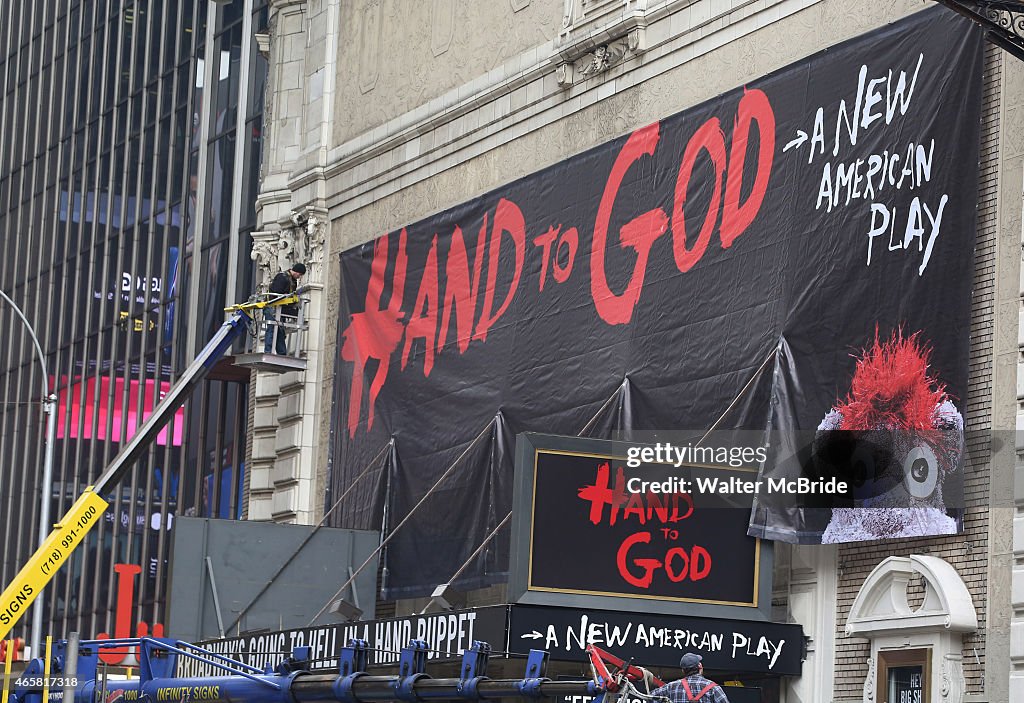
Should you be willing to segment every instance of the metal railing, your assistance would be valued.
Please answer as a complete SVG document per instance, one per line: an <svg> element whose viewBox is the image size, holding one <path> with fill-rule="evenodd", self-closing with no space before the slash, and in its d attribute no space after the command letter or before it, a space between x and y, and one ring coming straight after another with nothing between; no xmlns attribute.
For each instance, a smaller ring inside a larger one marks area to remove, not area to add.
<svg viewBox="0 0 1024 703"><path fill-rule="evenodd" d="M280 307L265 307L254 316L255 329L246 339L246 354L268 354L291 357L297 359L304 359L306 355L306 347L308 328L306 310L309 300L301 299L297 303L298 315L289 315Z"/></svg>

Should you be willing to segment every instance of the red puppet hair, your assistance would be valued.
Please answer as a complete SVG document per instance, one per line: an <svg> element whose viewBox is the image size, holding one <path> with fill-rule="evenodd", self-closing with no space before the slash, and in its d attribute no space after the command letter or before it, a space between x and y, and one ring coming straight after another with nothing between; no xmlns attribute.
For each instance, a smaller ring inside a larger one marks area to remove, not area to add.
<svg viewBox="0 0 1024 703"><path fill-rule="evenodd" d="M934 430L936 408L948 399L944 385L928 373L931 350L918 340L919 332L904 339L902 330L896 330L888 341L880 341L877 334L872 346L863 350L858 360L848 396L836 409L843 415L840 429L861 431L879 429L888 429L920 432Z"/></svg>

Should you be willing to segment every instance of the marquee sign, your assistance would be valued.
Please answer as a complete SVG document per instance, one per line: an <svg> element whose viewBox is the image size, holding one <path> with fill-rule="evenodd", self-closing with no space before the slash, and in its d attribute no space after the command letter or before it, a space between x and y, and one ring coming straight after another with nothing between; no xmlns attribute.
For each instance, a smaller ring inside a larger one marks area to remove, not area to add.
<svg viewBox="0 0 1024 703"><path fill-rule="evenodd" d="M429 659L452 660L459 658L475 639L492 645L491 658L517 658L533 649L547 650L553 661L586 662L585 648L591 643L644 667L676 667L682 652L691 651L702 654L708 669L739 673L762 673L772 675L800 675L803 652L803 633L800 625L699 618L514 604L489 606L369 621L256 633L196 643L207 650L261 669L277 664L297 646L311 647L311 671L338 671L340 651L352 637L368 641L371 668L396 666L400 650L414 639L427 640ZM218 670L202 662L180 656L177 665L177 677L218 676Z"/></svg>
<svg viewBox="0 0 1024 703"><path fill-rule="evenodd" d="M511 597L521 603L539 603L650 612L766 619L770 614L771 544L746 535L751 502L749 497L695 489L709 480L738 482L757 478L755 467L675 466L671 463L627 465L622 443L531 434L517 436L517 462L512 534L515 545L510 576Z"/></svg>
<svg viewBox="0 0 1024 703"><path fill-rule="evenodd" d="M424 614L395 618L258 633L199 643L205 649L257 668L276 665L296 647L311 646L312 671L338 670L340 650L353 638L367 641L370 650L369 665L378 666L398 663L400 651L415 639L428 642L428 659L458 659L477 639L496 645L504 642L508 606L499 605L464 610ZM208 664L183 657L179 657L177 677L214 676L217 670Z"/></svg>
<svg viewBox="0 0 1024 703"><path fill-rule="evenodd" d="M800 676L804 654L803 630L800 625L697 618L683 618L657 614L638 614L634 612L602 612L583 609L513 605L509 625L509 652L522 654L532 648L549 650L553 659L586 662L586 646L593 644L612 652L620 658L647 667L669 667L677 669L681 655L690 651L700 654L707 669L720 671Z"/></svg>

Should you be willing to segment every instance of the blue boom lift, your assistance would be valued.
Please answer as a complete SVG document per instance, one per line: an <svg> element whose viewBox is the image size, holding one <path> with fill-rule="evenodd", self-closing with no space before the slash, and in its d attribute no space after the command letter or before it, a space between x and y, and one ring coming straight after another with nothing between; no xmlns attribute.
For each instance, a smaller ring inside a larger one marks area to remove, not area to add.
<svg viewBox="0 0 1024 703"><path fill-rule="evenodd" d="M632 681L642 681L645 688L662 683L641 668L629 665L595 647L588 648L593 676L592 680L558 681L545 678L548 652L532 649L527 659L524 679L491 679L486 676L490 646L477 640L463 655L458 678L432 678L424 672L429 650L426 641L414 640L401 652L397 675L372 675L367 672L369 650L366 641L352 639L341 653L338 673L310 672L310 647L299 647L275 668L260 670L190 644L163 638L137 638L133 639L85 641L80 644L75 677L67 676L66 641L56 642L49 663L35 658L17 680L9 703L44 703L73 693L73 703L206 703L317 703L321 701L348 703L455 701L558 698L569 696L594 696L594 703L613 703L623 697L659 700L637 689ZM140 666L138 679L110 681L97 678L99 648L138 646ZM194 658L225 672L222 676L175 678L178 657Z"/></svg>
<svg viewBox="0 0 1024 703"><path fill-rule="evenodd" d="M302 288L292 293L258 297L247 302L234 305L225 310L231 314L170 389L153 411L92 486L87 486L25 565L0 595L0 640L4 638L71 554L84 540L87 534L102 518L108 503L103 496L114 488L127 471L131 469L164 427L223 356L231 349L235 341L246 331L256 332L264 308L298 304Z"/></svg>

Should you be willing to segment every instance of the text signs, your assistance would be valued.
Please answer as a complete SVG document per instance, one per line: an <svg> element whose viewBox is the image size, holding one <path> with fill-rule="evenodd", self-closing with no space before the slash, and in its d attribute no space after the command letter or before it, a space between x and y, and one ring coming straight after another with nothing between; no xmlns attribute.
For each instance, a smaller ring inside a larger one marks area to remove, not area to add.
<svg viewBox="0 0 1024 703"><path fill-rule="evenodd" d="M737 608L743 617L764 618L766 609L758 610L771 571L762 571L762 557L768 546L746 534L751 499L696 490L695 474L702 478L756 478L756 469L708 467L676 467L671 464L644 464L630 468L622 452L622 443L526 434L517 437L517 484L513 528L519 548L513 561L513 595L519 602L576 604L646 611L710 614L698 605ZM587 595L604 599L588 601ZM549 598L539 594L561 594Z"/></svg>
<svg viewBox="0 0 1024 703"><path fill-rule="evenodd" d="M532 648L549 650L553 659L579 661L586 661L586 647L592 644L612 652L620 658L647 667L677 667L682 653L691 652L701 654L706 669L733 672L754 672L800 676L804 645L802 628L798 625L672 616L524 605L514 605L511 610L509 629L509 652L524 653Z"/></svg>
<svg viewBox="0 0 1024 703"><path fill-rule="evenodd" d="M466 610L280 631L217 640L200 644L206 649L260 669L278 664L296 647L311 646L312 670L338 670L340 649L352 638L366 640L370 649L369 665L382 665L398 663L400 651L416 638L428 642L428 659L442 659L457 658L477 640L487 641L497 650L503 646L507 614L506 606L493 606ZM178 677L217 675L216 670L203 663L181 657L178 662Z"/></svg>
<svg viewBox="0 0 1024 703"><path fill-rule="evenodd" d="M41 545L0 596L0 639L4 638L71 554L85 538L89 530L98 523L107 507L108 503L88 486L71 507Z"/></svg>

